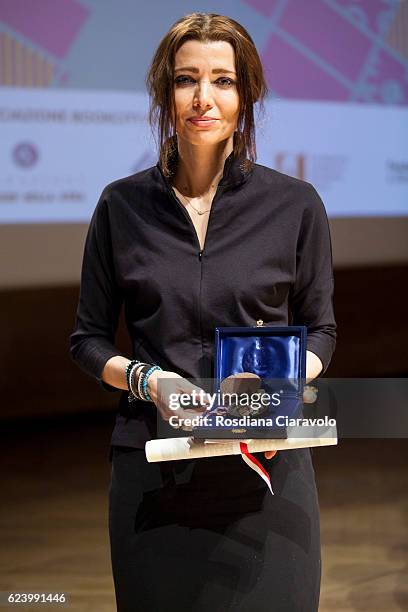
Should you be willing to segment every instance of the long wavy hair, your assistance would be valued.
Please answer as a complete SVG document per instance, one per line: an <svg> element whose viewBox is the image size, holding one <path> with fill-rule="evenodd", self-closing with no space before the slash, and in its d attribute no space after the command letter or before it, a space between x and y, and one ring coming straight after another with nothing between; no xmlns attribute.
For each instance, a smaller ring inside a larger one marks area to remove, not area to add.
<svg viewBox="0 0 408 612"><path fill-rule="evenodd" d="M159 162L163 172L167 177L174 173L174 163L177 158L177 137L173 123L174 95L174 71L175 55L182 44L189 40L196 40L202 42L225 41L231 44L234 50L237 79L237 89L239 96L239 112L236 131L234 135L234 155L243 158L244 169L249 169L256 160L255 126L254 119L254 104L258 102L260 111L264 111L264 99L268 92L261 62L254 42L244 27L231 18L213 13L194 12L177 20L161 41L155 53L146 77L146 85L150 98L150 105L148 117L159 152Z"/></svg>

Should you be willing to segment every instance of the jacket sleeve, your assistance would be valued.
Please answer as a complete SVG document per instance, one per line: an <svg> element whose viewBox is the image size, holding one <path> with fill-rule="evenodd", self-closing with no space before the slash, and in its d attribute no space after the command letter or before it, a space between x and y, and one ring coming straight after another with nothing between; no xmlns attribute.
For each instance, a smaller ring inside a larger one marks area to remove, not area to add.
<svg viewBox="0 0 408 612"><path fill-rule="evenodd" d="M336 344L336 325L333 309L333 297L334 287L331 240L327 215L322 201L314 187L307 183L307 194L301 227L298 239L296 257L296 278L291 290L290 303L294 325L305 325L307 329L307 348L319 357L323 365L322 375L328 369Z"/></svg>
<svg viewBox="0 0 408 612"><path fill-rule="evenodd" d="M95 378L107 391L118 391L115 387L109 385L101 379L102 372L106 363L111 357L122 354L114 345L115 338L122 301L122 295L115 279L114 267L109 219L108 196L108 191L106 187L99 200L91 219L86 238L83 257L81 277L79 301L77 309L74 330L70 337L70 353L72 358L83 371Z"/></svg>

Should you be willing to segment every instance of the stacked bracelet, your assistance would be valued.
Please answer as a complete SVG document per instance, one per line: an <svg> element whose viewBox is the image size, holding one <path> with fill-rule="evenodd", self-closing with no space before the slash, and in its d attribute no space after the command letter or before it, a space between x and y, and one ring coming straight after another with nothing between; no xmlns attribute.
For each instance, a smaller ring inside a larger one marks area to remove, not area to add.
<svg viewBox="0 0 408 612"><path fill-rule="evenodd" d="M141 366L148 366L150 365L138 360L133 360L129 362L126 368L126 380L129 392L128 401L131 402L137 399L142 399L136 391L137 385L135 385L135 375Z"/></svg>
<svg viewBox="0 0 408 612"><path fill-rule="evenodd" d="M131 360L126 367L125 374L126 372L126 381L128 389L130 390L130 374L134 367L139 364L142 363L138 360Z"/></svg>
<svg viewBox="0 0 408 612"><path fill-rule="evenodd" d="M150 364L136 360L131 360L126 367L126 380L129 391L128 401L133 402L136 398L144 401L152 401L147 388L149 376L156 370L163 370L160 366Z"/></svg>
<svg viewBox="0 0 408 612"><path fill-rule="evenodd" d="M137 390L139 397L145 401L148 401L144 395L142 386L145 374L147 373L152 366L151 364L146 364L140 369L137 382Z"/></svg>
<svg viewBox="0 0 408 612"><path fill-rule="evenodd" d="M128 397L128 401L130 402L135 400L136 399L141 399L137 392L137 385L135 381L137 381L137 373L141 367L146 364L140 363L135 364L131 370L130 372L129 379L129 390L130 392Z"/></svg>
<svg viewBox="0 0 408 612"><path fill-rule="evenodd" d="M156 365L152 366L153 365L148 365L142 367L139 373L138 382L138 395L146 401L152 401L148 391L148 379L153 372L157 370L163 370L160 366Z"/></svg>

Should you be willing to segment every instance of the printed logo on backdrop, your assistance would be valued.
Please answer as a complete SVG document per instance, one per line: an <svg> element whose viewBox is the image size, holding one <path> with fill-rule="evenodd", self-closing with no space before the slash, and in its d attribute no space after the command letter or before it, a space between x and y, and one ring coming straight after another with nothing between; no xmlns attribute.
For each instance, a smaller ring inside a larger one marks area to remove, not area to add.
<svg viewBox="0 0 408 612"><path fill-rule="evenodd" d="M14 161L16 165L22 168L29 168L33 167L36 163L39 157L39 153L37 147L33 144L29 142L23 142L17 144L14 148L12 152L12 156Z"/></svg>
<svg viewBox="0 0 408 612"><path fill-rule="evenodd" d="M346 177L346 172L349 158L345 156L333 154L311 154L287 152L277 152L273 158L273 167L279 171L289 175L312 183L315 187L326 191L335 186L335 184L344 181Z"/></svg>
<svg viewBox="0 0 408 612"><path fill-rule="evenodd" d="M388 183L408 183L408 160L386 160L386 178Z"/></svg>
<svg viewBox="0 0 408 612"><path fill-rule="evenodd" d="M306 155L299 153L294 153L278 152L275 156L275 162L274 167L281 172L293 176L302 180L306 180L305 168L306 162Z"/></svg>

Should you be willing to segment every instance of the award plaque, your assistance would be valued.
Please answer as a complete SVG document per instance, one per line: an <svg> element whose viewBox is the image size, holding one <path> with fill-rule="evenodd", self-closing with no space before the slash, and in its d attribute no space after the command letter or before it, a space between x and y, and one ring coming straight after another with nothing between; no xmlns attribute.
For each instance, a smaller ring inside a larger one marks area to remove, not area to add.
<svg viewBox="0 0 408 612"><path fill-rule="evenodd" d="M194 438L217 439L226 439L287 438L287 431L285 423L289 419L296 417L303 407L303 389L305 381L306 361L306 343L307 331L305 326L264 326L262 321L258 321L255 327L216 327L215 332L215 351L213 404L206 412L201 424L192 430Z"/></svg>

